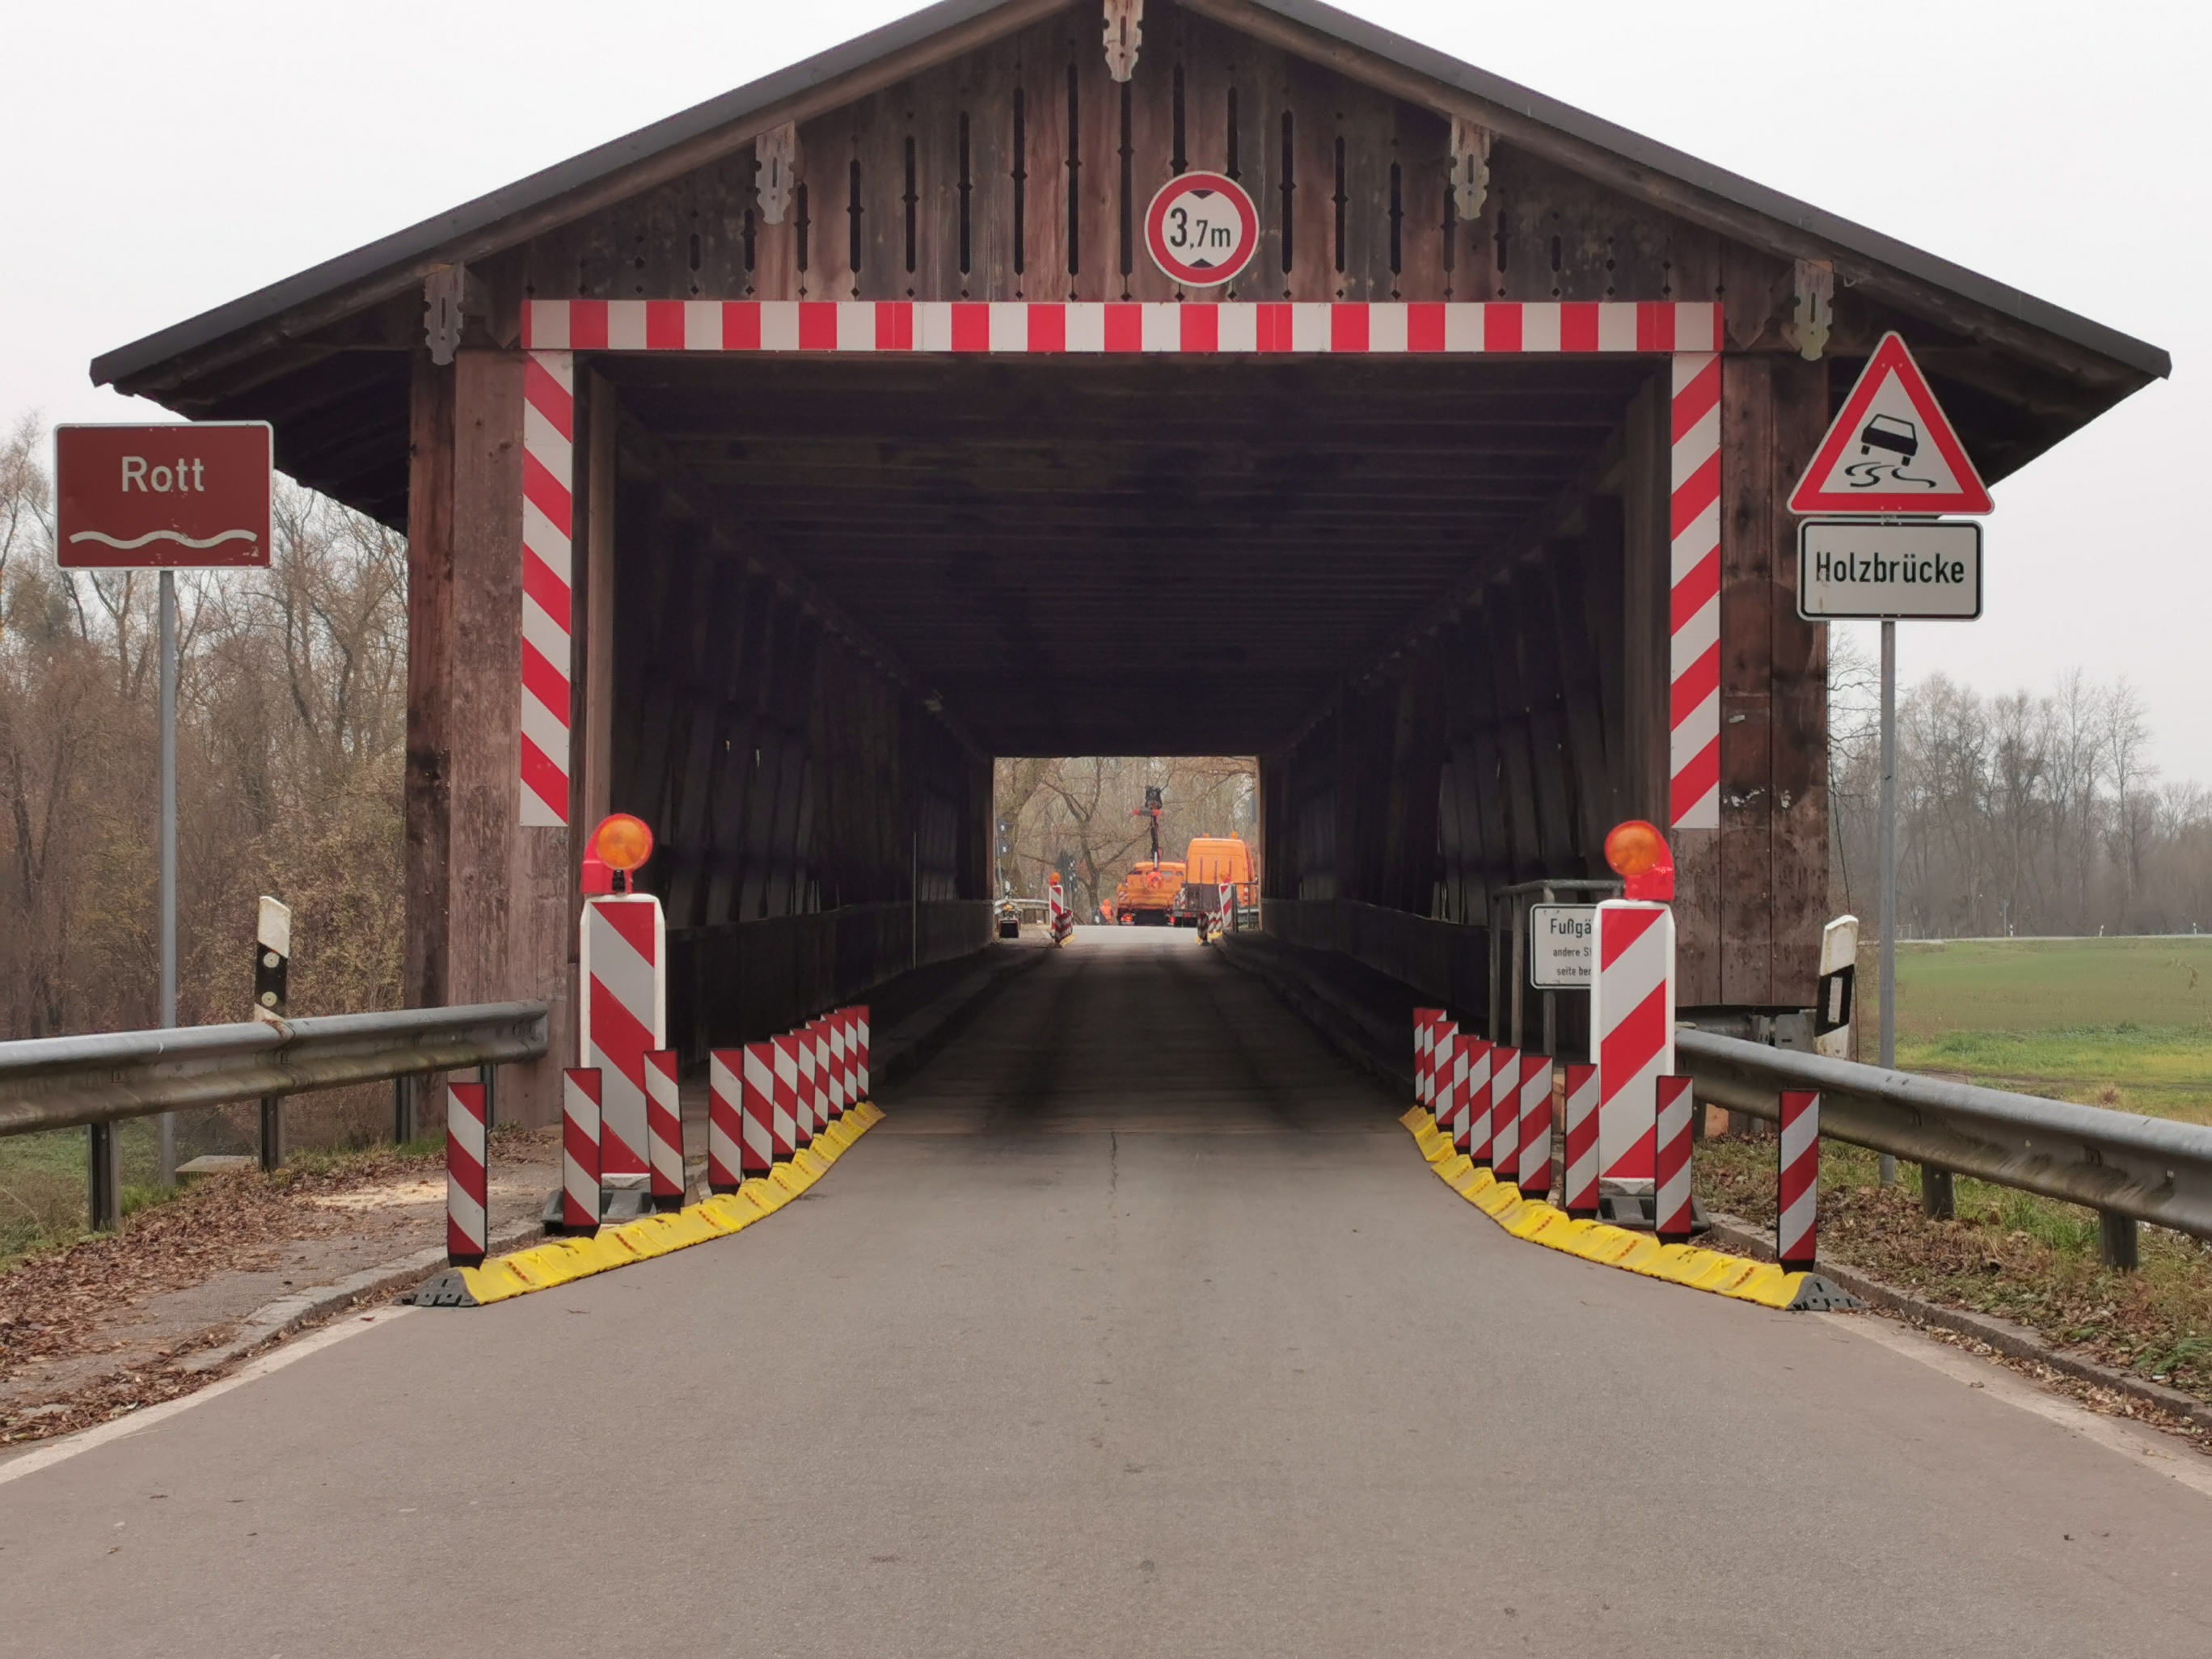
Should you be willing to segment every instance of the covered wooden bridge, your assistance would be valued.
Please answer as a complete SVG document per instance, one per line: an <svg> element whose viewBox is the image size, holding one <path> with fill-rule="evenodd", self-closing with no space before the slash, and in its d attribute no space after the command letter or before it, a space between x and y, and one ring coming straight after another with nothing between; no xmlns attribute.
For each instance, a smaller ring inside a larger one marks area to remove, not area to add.
<svg viewBox="0 0 2212 1659"><path fill-rule="evenodd" d="M1808 999L1827 876L1824 636L1796 617L1790 486L1875 340L1899 330L1929 373L1985 478L2000 480L2169 367L2160 350L1306 0L945 0L900 22L98 359L94 377L194 418L270 420L283 470L409 534L408 985L410 1001L549 999L560 1054L573 986L580 828L626 808L659 831L679 1041L690 1050L754 1034L987 938L994 755L1253 752L1262 763L1267 926L1291 941L1353 952L1479 1008L1487 895L1522 879L1599 874L1604 830L1632 814L1671 825L1681 867L1684 1005L1791 1009ZM1251 202L1249 258L1225 284L1181 286L1148 247L1146 215L1164 185L1194 170L1225 174ZM553 1110L550 1066L508 1085L531 1116Z"/></svg>

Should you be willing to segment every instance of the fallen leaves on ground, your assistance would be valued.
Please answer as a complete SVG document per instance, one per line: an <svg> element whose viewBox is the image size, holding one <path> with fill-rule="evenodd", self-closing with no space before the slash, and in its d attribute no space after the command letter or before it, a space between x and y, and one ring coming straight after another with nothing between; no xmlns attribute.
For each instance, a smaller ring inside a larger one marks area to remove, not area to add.
<svg viewBox="0 0 2212 1659"><path fill-rule="evenodd" d="M1820 1255L1940 1304L2010 1319L2074 1353L2212 1401L2212 1253L2195 1240L2156 1227L2141 1229L2141 1270L2131 1274L2105 1267L2099 1255L2094 1212L1960 1178L1955 1182L1957 1218L1938 1221L1923 1216L1912 1170L1894 1187L1879 1185L1874 1153L1824 1141L1819 1223ZM1708 1139L1697 1149L1698 1194L1711 1206L1771 1228L1776 1214L1774 1140L1771 1135Z"/></svg>

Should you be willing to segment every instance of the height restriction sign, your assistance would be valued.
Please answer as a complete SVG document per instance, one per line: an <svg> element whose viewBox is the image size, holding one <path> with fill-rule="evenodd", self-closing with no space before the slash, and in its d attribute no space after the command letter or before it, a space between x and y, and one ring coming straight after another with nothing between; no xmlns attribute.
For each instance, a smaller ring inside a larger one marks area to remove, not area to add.
<svg viewBox="0 0 2212 1659"><path fill-rule="evenodd" d="M1154 261L1165 274L1186 288L1217 287L1236 276L1256 251L1259 231L1257 213L1250 197L1237 182L1216 173L1187 172L1170 179L1153 198L1146 219L1146 242Z"/></svg>

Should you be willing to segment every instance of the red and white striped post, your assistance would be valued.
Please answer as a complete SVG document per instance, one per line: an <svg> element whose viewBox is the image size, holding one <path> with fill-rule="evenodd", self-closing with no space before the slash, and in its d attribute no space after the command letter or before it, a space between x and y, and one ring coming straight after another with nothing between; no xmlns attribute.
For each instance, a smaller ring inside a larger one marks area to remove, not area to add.
<svg viewBox="0 0 2212 1659"><path fill-rule="evenodd" d="M1781 1115L1778 1146L1778 1201L1777 1252L1780 1264L1785 1272L1810 1271L1816 1266L1820 1098L1818 1091L1783 1091L1780 1097Z"/></svg>
<svg viewBox="0 0 2212 1659"><path fill-rule="evenodd" d="M741 1083L744 1133L740 1169L745 1176L767 1176L775 1160L790 1158L793 1150L792 1121L776 1097L776 1048L772 1042L755 1042L744 1047Z"/></svg>
<svg viewBox="0 0 2212 1659"><path fill-rule="evenodd" d="M1466 1069L1457 1058L1455 1040L1447 1037L1438 1042L1429 1062L1431 1075L1429 1110L1438 1130L1452 1136L1456 1147L1460 1128L1466 1118L1468 1103L1465 1091Z"/></svg>
<svg viewBox="0 0 2212 1659"><path fill-rule="evenodd" d="M562 1228L571 1233L596 1232L602 1212L600 1163L601 1074L595 1068L564 1069L562 1152Z"/></svg>
<svg viewBox="0 0 2212 1659"><path fill-rule="evenodd" d="M858 1043L857 1099L872 1101L870 1005L858 1005L851 1011L854 1017Z"/></svg>
<svg viewBox="0 0 2212 1659"><path fill-rule="evenodd" d="M1629 900L1607 900L1597 906L1597 967L1591 1004L1600 1072L1599 1152L1601 1177L1626 1192L1651 1190L1657 1078L1673 1069L1674 1009L1674 925L1669 905Z"/></svg>
<svg viewBox="0 0 2212 1659"><path fill-rule="evenodd" d="M1503 1183L1516 1182L1519 1165L1519 1143L1517 1131L1520 1052L1516 1048L1497 1044L1492 1048L1489 1097L1491 1147L1490 1163L1497 1179Z"/></svg>
<svg viewBox="0 0 2212 1659"><path fill-rule="evenodd" d="M1237 924L1237 884L1224 881L1218 884L1218 897L1217 908L1218 927L1224 931L1233 929Z"/></svg>
<svg viewBox="0 0 2212 1659"><path fill-rule="evenodd" d="M592 897L585 902L580 927L580 972L586 988L580 1018L580 1064L602 1073L602 1176L610 1186L640 1186L649 1170L645 1054L665 1044L665 920L657 897L633 893Z"/></svg>
<svg viewBox="0 0 2212 1659"><path fill-rule="evenodd" d="M734 1192L744 1178L743 1158L744 1128L742 1081L744 1052L742 1048L710 1050L708 1083L708 1182L710 1191L717 1194Z"/></svg>
<svg viewBox="0 0 2212 1659"><path fill-rule="evenodd" d="M488 1236L488 1140L484 1086L480 1083L447 1083L448 1259L450 1267L478 1267L485 1260Z"/></svg>
<svg viewBox="0 0 2212 1659"><path fill-rule="evenodd" d="M1564 1206L1570 1218L1595 1218L1601 1213L1598 1148L1599 1068L1593 1065L1570 1064L1565 1070Z"/></svg>
<svg viewBox="0 0 2212 1659"><path fill-rule="evenodd" d="M1416 1104L1433 1109L1432 1084L1437 1059L1437 1044L1445 1016L1441 1009L1422 1007L1414 1009L1413 1026L1414 1056L1414 1100Z"/></svg>
<svg viewBox="0 0 2212 1659"><path fill-rule="evenodd" d="M793 1034L797 1048L799 1109L807 1144L826 1127L820 1108L820 1084L817 1048L811 1026L802 1026Z"/></svg>
<svg viewBox="0 0 2212 1659"><path fill-rule="evenodd" d="M647 1139L650 1162L649 1191L658 1210L680 1209L686 1187L677 1054L673 1050L654 1049L647 1054Z"/></svg>
<svg viewBox="0 0 2212 1659"><path fill-rule="evenodd" d="M1475 1165L1487 1167L1492 1160L1494 1124L1491 1104L1494 1044L1470 1034L1454 1032L1449 1039L1455 1066L1462 1068L1462 1092L1465 1103L1466 1137L1461 1146Z"/></svg>
<svg viewBox="0 0 2212 1659"><path fill-rule="evenodd" d="M1693 1100L1691 1078L1668 1074L1657 1078L1655 1151L1656 1231L1662 1243L1687 1243L1693 1228L1692 1167Z"/></svg>
<svg viewBox="0 0 2212 1659"><path fill-rule="evenodd" d="M1518 1121L1518 1187L1524 1197L1547 1198L1553 1183L1553 1061L1548 1055L1522 1055L1521 1062Z"/></svg>
<svg viewBox="0 0 2212 1659"><path fill-rule="evenodd" d="M815 1049L817 1088L817 1115L818 1126L825 1128L842 1114L838 1102L836 1075L832 1065L831 1019L825 1016L809 1023L808 1029Z"/></svg>
<svg viewBox="0 0 2212 1659"><path fill-rule="evenodd" d="M774 1102L780 1126L787 1124L791 1152L811 1145L811 1132L802 1109L799 1085L801 1046L796 1033L785 1033L774 1037L775 1063L773 1078Z"/></svg>
<svg viewBox="0 0 2212 1659"><path fill-rule="evenodd" d="M853 1103L847 1048L847 1017L842 1009L823 1016L823 1025L830 1057L830 1104L832 1118L841 1118Z"/></svg>

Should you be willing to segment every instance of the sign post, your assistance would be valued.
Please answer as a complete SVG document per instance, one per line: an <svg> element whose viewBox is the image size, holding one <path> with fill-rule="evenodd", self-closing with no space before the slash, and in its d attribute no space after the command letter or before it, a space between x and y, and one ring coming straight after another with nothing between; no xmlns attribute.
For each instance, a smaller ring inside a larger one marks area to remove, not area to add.
<svg viewBox="0 0 2212 1659"><path fill-rule="evenodd" d="M273 434L267 422L212 422L137 426L67 425L56 428L57 555L61 568L152 568L159 571L159 835L160 1018L164 1030L177 1024L176 708L178 692L178 631L174 570L179 568L264 567L270 563ZM115 1128L103 1124L91 1128L91 1225L110 1231L119 1224L119 1158ZM173 1185L176 1164L174 1113L159 1115L158 1180Z"/></svg>
<svg viewBox="0 0 2212 1659"><path fill-rule="evenodd" d="M1946 513L1986 516L1994 505L1955 431L1901 337L1891 331L1877 346L1790 497L1790 511L1801 516L1798 614L1806 620L1867 619L1881 622L1878 872L1880 1060L1884 1068L1894 1066L1896 890L1896 624L1899 619L1973 620L1983 611L1981 526L1937 517ZM1881 1184L1895 1184L1896 1159L1886 1152L1878 1158Z"/></svg>

